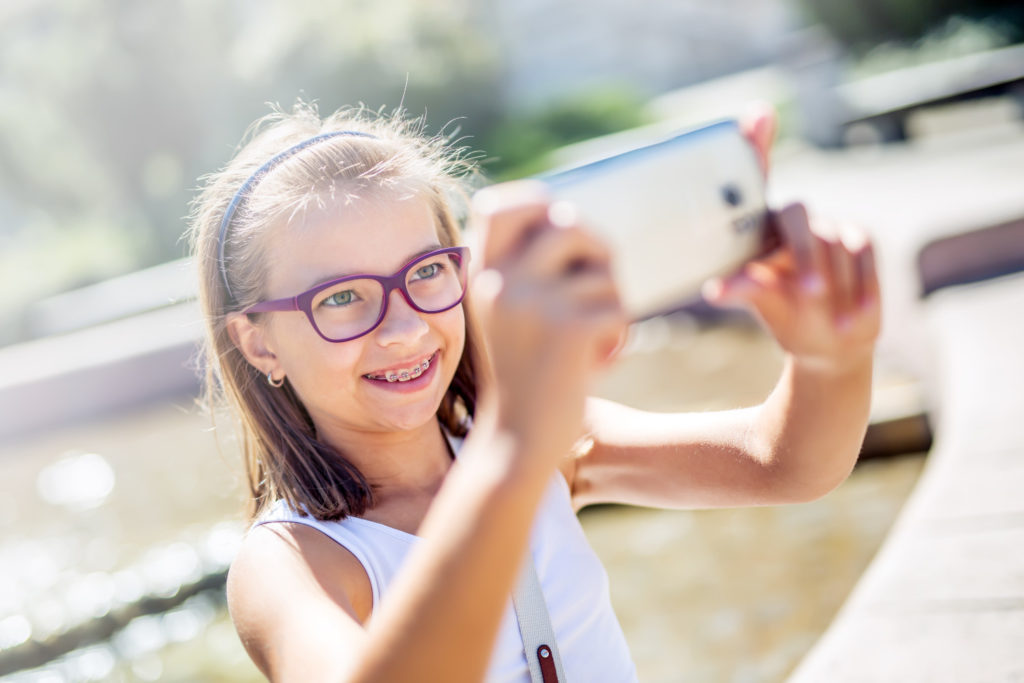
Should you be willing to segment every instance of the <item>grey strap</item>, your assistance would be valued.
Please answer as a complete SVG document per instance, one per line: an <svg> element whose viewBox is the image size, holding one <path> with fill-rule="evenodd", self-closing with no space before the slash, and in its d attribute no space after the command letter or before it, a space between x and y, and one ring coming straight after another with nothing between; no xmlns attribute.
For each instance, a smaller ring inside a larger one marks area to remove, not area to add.
<svg viewBox="0 0 1024 683"><path fill-rule="evenodd" d="M530 554L527 551L527 557L519 580L515 588L512 598L528 664L532 683L567 683L565 677L547 607Z"/></svg>

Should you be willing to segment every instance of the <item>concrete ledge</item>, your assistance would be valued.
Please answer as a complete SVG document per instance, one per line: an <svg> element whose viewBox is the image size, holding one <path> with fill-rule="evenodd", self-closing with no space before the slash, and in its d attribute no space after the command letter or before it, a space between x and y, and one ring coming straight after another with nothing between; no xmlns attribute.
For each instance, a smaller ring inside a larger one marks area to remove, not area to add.
<svg viewBox="0 0 1024 683"><path fill-rule="evenodd" d="M35 303L26 311L26 331L33 339L71 332L192 300L196 297L196 277L191 259L179 259L50 297Z"/></svg>
<svg viewBox="0 0 1024 683"><path fill-rule="evenodd" d="M197 377L191 366L197 343L203 333L197 304L189 302L75 332L0 349L0 439L9 440L59 424L71 423L148 401L175 395L194 396L198 388Z"/></svg>
<svg viewBox="0 0 1024 683"><path fill-rule="evenodd" d="M848 682L955 682L1024 680L1024 537L1024 429L1020 428L1024 410L1024 315L1024 273L937 293L927 302L925 311L935 347L940 396L935 446L919 483L886 542L827 633L790 679L791 683Z"/></svg>

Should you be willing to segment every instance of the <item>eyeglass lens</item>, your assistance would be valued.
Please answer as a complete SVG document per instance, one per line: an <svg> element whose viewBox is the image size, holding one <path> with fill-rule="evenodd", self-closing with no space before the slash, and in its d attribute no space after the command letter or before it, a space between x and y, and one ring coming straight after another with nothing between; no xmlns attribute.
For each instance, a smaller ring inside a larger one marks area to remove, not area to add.
<svg viewBox="0 0 1024 683"><path fill-rule="evenodd" d="M311 304L315 324L322 334L331 339L345 339L361 335L374 327L385 304L384 287L375 279L362 278L345 281L317 293ZM457 253L442 253L425 257L412 264L408 269L403 286L414 306L427 313L442 311L453 306L463 294L466 281L465 269Z"/></svg>

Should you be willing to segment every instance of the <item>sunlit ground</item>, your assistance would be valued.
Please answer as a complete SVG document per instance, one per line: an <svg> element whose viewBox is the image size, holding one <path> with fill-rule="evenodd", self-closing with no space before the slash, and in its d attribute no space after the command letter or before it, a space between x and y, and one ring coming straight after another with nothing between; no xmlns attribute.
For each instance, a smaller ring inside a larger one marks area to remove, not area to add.
<svg viewBox="0 0 1024 683"><path fill-rule="evenodd" d="M0 472L8 494L0 500L0 660L14 651L26 652L28 637L46 641L79 623L97 623L147 595L172 599L177 587L224 569L242 527L239 469L234 444L224 437L219 448L205 418L184 398L175 405L160 405L0 447ZM913 456L866 462L838 490L816 503L789 507L679 512L604 507L583 511L583 526L610 573L614 601L643 681L781 681L820 635L880 543L920 470L924 458ZM642 327L618 367L600 384L599 393L651 409L717 409L756 403L768 392L779 368L779 352L756 328L705 328L681 319ZM16 674L3 680L240 681L262 680L243 653L224 610L220 591L205 591L163 614L139 615L115 635L33 673Z"/></svg>
<svg viewBox="0 0 1024 683"><path fill-rule="evenodd" d="M580 519L610 575L613 602L629 642L641 681L766 683L783 680L823 632L876 551L924 466L923 454L863 462L843 485L821 500L809 504L773 507L687 511L608 507L584 510ZM601 384L600 394L652 410L711 410L756 404L770 392L782 365L778 349L758 328L744 327L700 328L684 319L650 321L636 330L625 358Z"/></svg>
<svg viewBox="0 0 1024 683"><path fill-rule="evenodd" d="M683 512L637 509L600 509L583 512L583 526L609 571L614 604L632 650L641 681L771 682L784 680L826 628L879 545L920 473L925 457L916 455L866 462L841 487L821 501L797 506Z"/></svg>

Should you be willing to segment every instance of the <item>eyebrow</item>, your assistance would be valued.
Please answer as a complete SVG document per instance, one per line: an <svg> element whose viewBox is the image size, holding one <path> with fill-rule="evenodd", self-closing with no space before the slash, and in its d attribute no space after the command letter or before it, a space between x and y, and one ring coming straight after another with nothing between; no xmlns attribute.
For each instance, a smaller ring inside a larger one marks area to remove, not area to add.
<svg viewBox="0 0 1024 683"><path fill-rule="evenodd" d="M372 273L358 272L360 273L353 272L351 273L345 273L319 278L314 282L306 287L304 291L307 291L325 283L354 275L367 275ZM440 243L435 243L406 257L402 262L403 266L419 257L424 255L432 251L443 248ZM391 276L391 273L386 274Z"/></svg>

